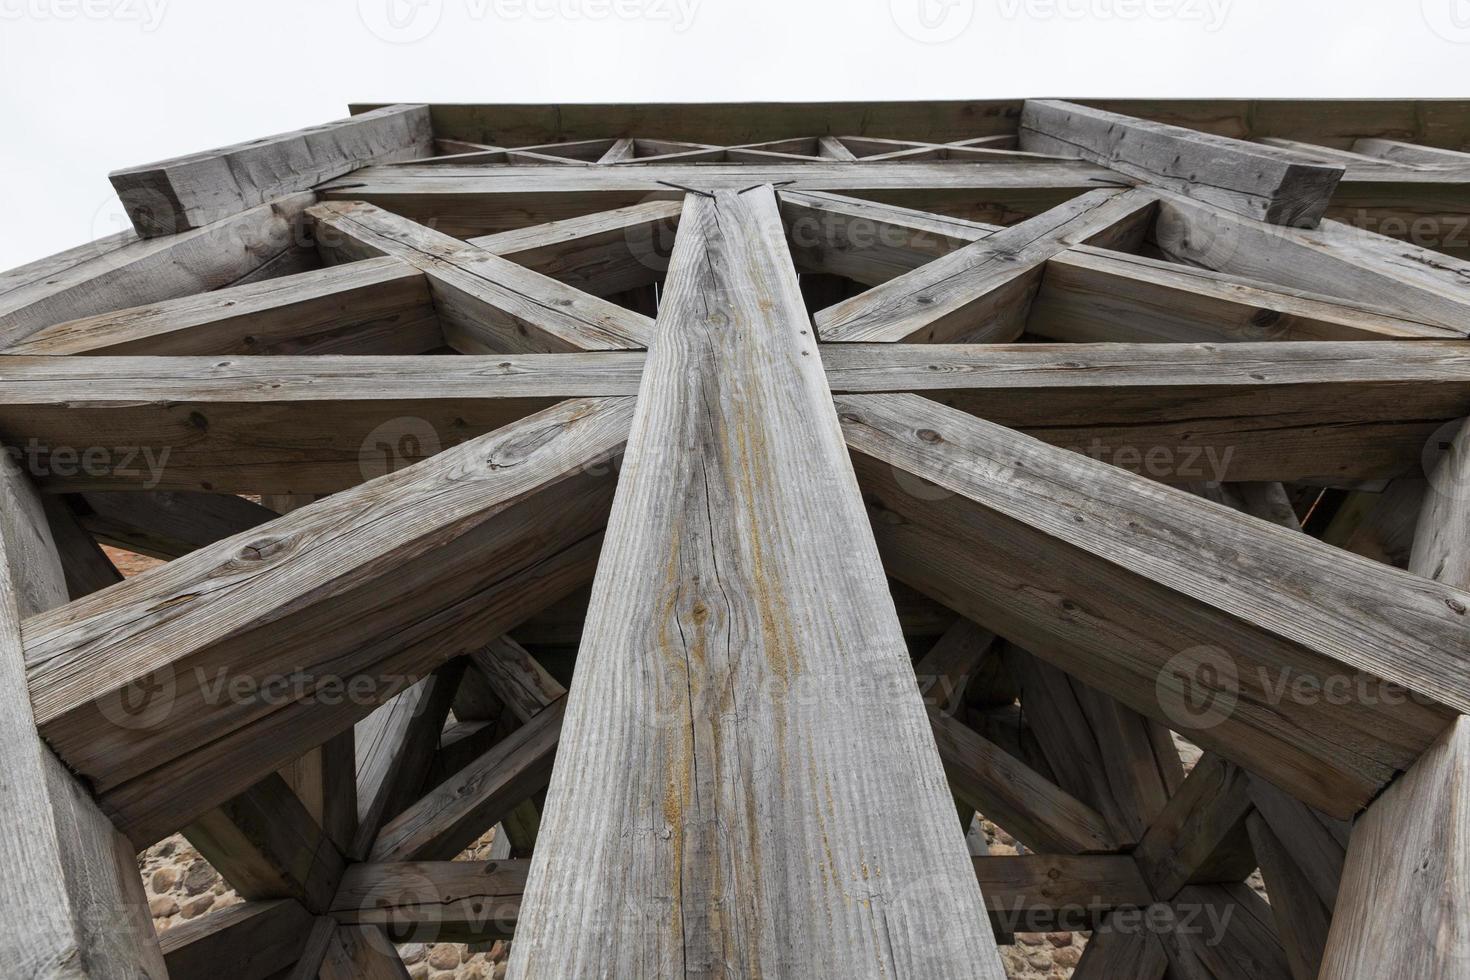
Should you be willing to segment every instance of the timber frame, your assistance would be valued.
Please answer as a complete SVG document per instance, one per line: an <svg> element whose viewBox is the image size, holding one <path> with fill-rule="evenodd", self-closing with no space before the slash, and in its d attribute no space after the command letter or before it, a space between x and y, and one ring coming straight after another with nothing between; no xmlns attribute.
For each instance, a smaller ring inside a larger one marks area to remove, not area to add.
<svg viewBox="0 0 1470 980"><path fill-rule="evenodd" d="M393 943L510 939L512 980L606 976L1005 977L998 947L1019 932L1089 930L1081 980L1451 980L1470 971L1470 186L1470 102L1035 101L856 105L356 106L347 120L112 174L135 229L0 275L0 887L6 971L45 978L407 978ZM133 859L135 851L182 831L246 901L155 937ZM124 581L100 544L167 560ZM987 854L978 813L1019 841L1019 855ZM456 860L495 827L494 861ZM1270 904L1246 883L1259 868Z"/></svg>

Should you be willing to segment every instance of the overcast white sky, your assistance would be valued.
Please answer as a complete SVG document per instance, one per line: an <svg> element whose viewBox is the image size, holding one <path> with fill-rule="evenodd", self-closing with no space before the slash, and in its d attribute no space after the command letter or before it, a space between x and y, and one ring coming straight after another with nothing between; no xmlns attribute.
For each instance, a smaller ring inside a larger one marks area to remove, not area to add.
<svg viewBox="0 0 1470 980"><path fill-rule="evenodd" d="M105 176L109 170L339 118L351 101L528 102L933 99L1051 96L1470 97L1470 0L541 0L0 0L0 206L0 270L115 232L125 225Z"/></svg>

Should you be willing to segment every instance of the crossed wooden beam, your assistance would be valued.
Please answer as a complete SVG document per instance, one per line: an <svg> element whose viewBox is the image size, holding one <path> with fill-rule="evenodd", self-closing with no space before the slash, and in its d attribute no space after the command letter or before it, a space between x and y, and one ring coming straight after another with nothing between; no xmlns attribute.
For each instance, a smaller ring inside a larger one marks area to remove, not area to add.
<svg viewBox="0 0 1470 980"><path fill-rule="evenodd" d="M1002 977L994 940L1019 929L1094 928L1078 977L1451 976L1464 947L1470 533L1452 488L1470 480L1460 420L1470 412L1465 262L1325 220L1342 187L1454 185L1463 160L1378 140L1345 149L1242 142L1067 103L1031 102L1015 135L936 144L826 136L724 146L622 137L513 147L434 138L426 107L394 106L323 128L114 175L139 231L8 274L0 295L0 435L5 441L0 662L5 670L6 821L32 859L0 885L37 962L69 960L83 976L199 976L229 962L247 977L403 977L389 940L510 938L515 977L704 972ZM1350 554L1302 533L1282 482L1356 486L1410 475L1435 437L1450 446L1424 497L1408 571ZM247 902L152 939L130 852L181 829ZM914 664L890 579L962 617ZM955 802L993 818L1035 853L972 857L955 831ZM549 611L579 641L575 670L517 631ZM98 540L170 560L163 568L120 582ZM1281 695L1300 679L1367 693L1347 700ZM452 860L495 825L498 851L490 863ZM1170 728L1208 750L1186 778ZM1419 909L1383 935L1383 902ZM959 695L926 705L914 676ZM1272 906L1241 883L1259 866ZM1199 714L1200 659L1216 670ZM962 218L917 211L965 200Z"/></svg>

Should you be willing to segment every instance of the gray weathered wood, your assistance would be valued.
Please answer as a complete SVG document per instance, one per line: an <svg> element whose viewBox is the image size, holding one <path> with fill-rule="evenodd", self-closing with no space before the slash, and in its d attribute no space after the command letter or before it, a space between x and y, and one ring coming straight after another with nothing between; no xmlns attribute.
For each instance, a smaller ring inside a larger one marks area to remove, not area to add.
<svg viewBox="0 0 1470 980"><path fill-rule="evenodd" d="M1152 196L1146 191L1123 192L1099 190L1081 196L1039 216L1000 231L820 312L814 319L824 342L845 341L1009 342L1017 339L1025 327L1030 301L1038 289L1048 259L1071 244L1113 244L1140 237L1155 205Z"/></svg>
<svg viewBox="0 0 1470 980"><path fill-rule="evenodd" d="M368 165L429 155L432 133L427 105L399 105L288 133L146 165L114 171L109 177L139 234L146 237L169 235L200 227Z"/></svg>
<svg viewBox="0 0 1470 980"><path fill-rule="evenodd" d="M1470 518L1467 514L1467 504L1470 500L1470 419L1462 424L1446 426L1439 430L1430 460L1436 458L1425 491L1408 567L1411 572L1458 587L1470 589Z"/></svg>
<svg viewBox="0 0 1470 980"><path fill-rule="evenodd" d="M909 394L838 397L837 402L869 501L880 510L874 522L890 573L1027 648L1143 714L1151 715L1337 817L1351 815L1427 748L1470 701L1470 665L1459 655L1470 595L1342 552L1300 535L959 413ZM1362 699L1298 695L1301 680L1367 690ZM1185 697L1202 680L1208 686L1198 704Z"/></svg>
<svg viewBox="0 0 1470 980"><path fill-rule="evenodd" d="M1233 212L1281 225L1313 227L1319 222L1345 169L1341 164L1327 164L1295 153L1062 101L1026 100L1018 125L1019 147L1025 151L1078 158L1101 164L1126 176L1191 196Z"/></svg>
<svg viewBox="0 0 1470 980"><path fill-rule="evenodd" d="M1262 876L1271 899L1273 917L1292 972L1293 980L1317 980L1330 926L1331 912L1314 891L1287 845L1276 835L1261 814L1253 813L1246 819L1253 850L1260 863Z"/></svg>
<svg viewBox="0 0 1470 980"><path fill-rule="evenodd" d="M313 918L294 900L282 899L233 905L181 923L165 932L159 939L170 980L216 980L225 968L237 980L271 980L290 968L300 957L313 926Z"/></svg>
<svg viewBox="0 0 1470 980"><path fill-rule="evenodd" d="M29 679L42 731L64 759L89 778L129 832L149 841L235 794L340 731L441 664L480 645L586 581L610 501L612 481L605 465L622 447L632 408L625 399L571 401L500 432L294 512L264 527L218 543L26 624ZM157 697L125 725L110 724L121 689L151 680ZM271 681L285 690L284 696L238 697L231 692ZM322 685L340 685L335 696L313 696ZM312 624L335 622L326 634ZM271 572L271 590L257 586ZM380 601L385 587L395 601Z"/></svg>
<svg viewBox="0 0 1470 980"><path fill-rule="evenodd" d="M4 792L0 792L0 909L5 910L0 955L10 975L54 980L163 980L168 975L150 920L133 849L38 735L24 677L21 618L64 604L68 598L60 561L54 550L39 498L27 478L7 455L0 452L0 752L3 756Z"/></svg>
<svg viewBox="0 0 1470 980"><path fill-rule="evenodd" d="M999 978L1003 974L857 491L786 247L774 192L758 186L743 194L689 195L589 617L511 965L511 977L780 972L812 977L912 975Z"/></svg>
<svg viewBox="0 0 1470 980"><path fill-rule="evenodd" d="M325 203L309 209L319 249L327 261L338 262L387 255L423 269L449 344L464 353L521 353L541 351L613 350L644 347L653 324L645 317L480 248L366 203Z"/></svg>

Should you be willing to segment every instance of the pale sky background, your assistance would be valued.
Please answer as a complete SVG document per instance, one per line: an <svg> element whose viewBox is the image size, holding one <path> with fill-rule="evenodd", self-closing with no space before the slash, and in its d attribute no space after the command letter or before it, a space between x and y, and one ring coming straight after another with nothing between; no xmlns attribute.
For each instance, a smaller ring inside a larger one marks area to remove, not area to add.
<svg viewBox="0 0 1470 980"><path fill-rule="evenodd" d="M107 171L339 118L352 101L527 102L848 100L1001 98L1029 96L1244 97L1470 97L1470 0L539 0L0 0L0 206L0 269L6 269L126 227L106 178Z"/></svg>

